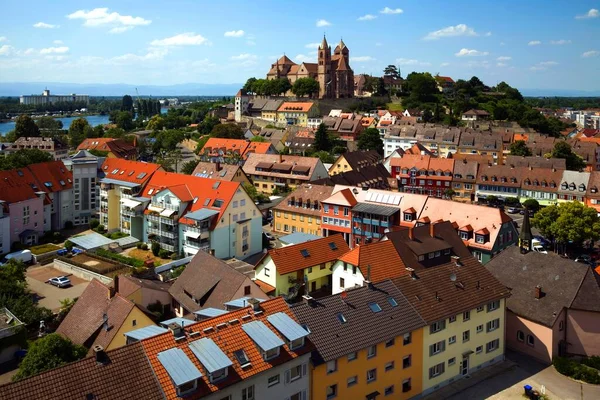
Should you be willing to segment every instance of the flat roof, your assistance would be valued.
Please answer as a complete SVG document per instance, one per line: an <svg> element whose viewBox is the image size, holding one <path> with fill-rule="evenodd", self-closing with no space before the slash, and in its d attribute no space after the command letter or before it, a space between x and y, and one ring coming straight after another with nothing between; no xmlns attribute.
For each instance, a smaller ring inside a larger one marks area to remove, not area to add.
<svg viewBox="0 0 600 400"><path fill-rule="evenodd" d="M115 242L115 241L95 232L94 232L80 236L72 237L69 240L76 245L75 246L83 249L88 250L105 246Z"/></svg>
<svg viewBox="0 0 600 400"><path fill-rule="evenodd" d="M167 326L174 323L180 326L180 327L184 327L189 325L195 323L195 321L185 318L181 318L175 317L177 318L173 318L160 322L160 326L161 325L165 327L169 327Z"/></svg>
<svg viewBox="0 0 600 400"><path fill-rule="evenodd" d="M300 232L296 232L279 238L282 243L289 244L296 244L303 243L308 241L322 238L321 236L305 233Z"/></svg>
<svg viewBox="0 0 600 400"><path fill-rule="evenodd" d="M141 183L130 182L113 179L108 178L104 178L100 180L100 183L105 183L118 185L123 186L130 188L135 188L133 187L141 186Z"/></svg>
<svg viewBox="0 0 600 400"><path fill-rule="evenodd" d="M194 312L195 316L196 315L207 317L214 317L222 315L228 313L228 311L210 307L208 308L202 309Z"/></svg>

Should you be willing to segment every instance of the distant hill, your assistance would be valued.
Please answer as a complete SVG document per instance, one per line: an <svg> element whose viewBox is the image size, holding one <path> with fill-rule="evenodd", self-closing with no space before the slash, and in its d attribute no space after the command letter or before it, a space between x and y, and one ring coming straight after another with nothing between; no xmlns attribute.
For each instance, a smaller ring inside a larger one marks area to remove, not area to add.
<svg viewBox="0 0 600 400"><path fill-rule="evenodd" d="M192 83L165 86L153 85L106 84L87 84L44 82L31 82L21 83L17 82L5 83L0 82L0 96L18 96L27 94L41 94L44 89L48 88L51 93L60 94L68 94L72 93L83 94L87 94L91 96L122 96L126 94L136 96L135 88L136 86L141 97L151 96L155 97L176 96L234 96L244 83L220 84Z"/></svg>
<svg viewBox="0 0 600 400"><path fill-rule="evenodd" d="M587 91L579 90L557 89L519 89L523 96L532 97L600 97L600 91Z"/></svg>

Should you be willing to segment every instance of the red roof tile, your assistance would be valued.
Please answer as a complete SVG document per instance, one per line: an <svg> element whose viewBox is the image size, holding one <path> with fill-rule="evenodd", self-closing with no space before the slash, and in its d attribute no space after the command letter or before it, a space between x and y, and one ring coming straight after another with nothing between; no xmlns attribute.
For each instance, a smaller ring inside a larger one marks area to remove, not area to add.
<svg viewBox="0 0 600 400"><path fill-rule="evenodd" d="M143 184L149 180L153 173L163 168L157 164L134 161L116 158L106 158L102 166L102 170L105 174L105 178L134 183Z"/></svg>
<svg viewBox="0 0 600 400"><path fill-rule="evenodd" d="M397 252L392 242L388 240L360 246L354 248L339 258L342 261L358 267L364 277L374 283L393 278L407 274L406 267ZM369 278L366 277L370 274Z"/></svg>

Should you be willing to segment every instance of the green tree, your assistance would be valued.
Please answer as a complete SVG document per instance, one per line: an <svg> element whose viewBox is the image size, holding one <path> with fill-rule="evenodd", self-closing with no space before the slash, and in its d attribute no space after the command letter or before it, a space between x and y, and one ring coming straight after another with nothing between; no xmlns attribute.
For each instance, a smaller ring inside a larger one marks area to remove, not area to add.
<svg viewBox="0 0 600 400"><path fill-rule="evenodd" d="M548 206L538 211L533 220L533 225L539 229L542 235L555 240L560 243L571 243L577 246L581 246L585 241L590 240L595 241L600 238L600 218L594 208L588 207L576 201L571 201Z"/></svg>
<svg viewBox="0 0 600 400"><path fill-rule="evenodd" d="M238 139L244 139L244 133L241 127L236 124L227 123L225 124L219 124L213 127L211 133L211 137L223 138Z"/></svg>
<svg viewBox="0 0 600 400"><path fill-rule="evenodd" d="M251 142L258 142L262 143L267 142L267 139L261 136L255 136L250 139Z"/></svg>
<svg viewBox="0 0 600 400"><path fill-rule="evenodd" d="M162 130L165 126L165 120L158 114L151 117L145 129L157 131L158 130Z"/></svg>
<svg viewBox="0 0 600 400"><path fill-rule="evenodd" d="M199 123L197 128L198 132L202 135L206 135L211 133L214 127L221 123L218 117L208 116L200 123Z"/></svg>
<svg viewBox="0 0 600 400"><path fill-rule="evenodd" d="M585 168L586 164L584 160L572 151L571 146L567 142L563 141L559 141L555 143L555 144L553 149L551 153L551 158L561 158L566 160L566 166L568 170L579 171L583 170Z"/></svg>
<svg viewBox="0 0 600 400"><path fill-rule="evenodd" d="M7 154L5 157L0 157L0 170L9 170L19 168L23 168L29 165L44 162L52 161L53 159L52 154L36 149L20 149L15 152Z"/></svg>
<svg viewBox="0 0 600 400"><path fill-rule="evenodd" d="M540 205L538 201L534 199L527 199L522 203L525 208L534 212L534 213L538 211L540 209Z"/></svg>
<svg viewBox="0 0 600 400"><path fill-rule="evenodd" d="M242 186L250 198L251 198L253 202L264 202L268 201L268 197L261 193L259 193L254 185L251 184L247 182L243 182Z"/></svg>
<svg viewBox="0 0 600 400"><path fill-rule="evenodd" d="M276 80L274 80L275 84L275 93L272 94L281 95L285 95L288 91L292 89L292 86L290 82L287 78L280 78Z"/></svg>
<svg viewBox="0 0 600 400"><path fill-rule="evenodd" d="M325 124L321 123L315 133L315 140L313 146L314 150L318 152L318 151L322 151L329 152L332 147L332 143L328 134L327 128L326 128Z"/></svg>
<svg viewBox="0 0 600 400"><path fill-rule="evenodd" d="M155 241L153 241L151 246L151 250L154 256L156 257L158 256L161 249L159 243Z"/></svg>
<svg viewBox="0 0 600 400"><path fill-rule="evenodd" d="M36 124L40 130L61 130L63 127L63 123L59 120L49 116L44 116L37 120Z"/></svg>
<svg viewBox="0 0 600 400"><path fill-rule="evenodd" d="M87 350L85 347L75 344L68 339L58 334L54 333L46 336L32 343L25 357L19 366L17 374L13 377L13 381L17 381L63 365L72 362L79 360L85 357Z"/></svg>
<svg viewBox="0 0 600 400"><path fill-rule="evenodd" d="M132 97L129 95L124 95L122 99L121 107L121 111L125 111L133 113L134 112L133 101Z"/></svg>
<svg viewBox="0 0 600 400"><path fill-rule="evenodd" d="M316 151L310 156L314 157L318 157L323 163L329 163L331 164L335 162L335 159L332 154L327 151L321 150L322 151Z"/></svg>
<svg viewBox="0 0 600 400"><path fill-rule="evenodd" d="M15 138L26 137L31 137L40 136L40 131L38 127L30 116L25 114L22 114L17 117L15 125Z"/></svg>
<svg viewBox="0 0 600 400"><path fill-rule="evenodd" d="M359 136L358 143L358 148L361 150L374 150L383 156L383 142L380 135L379 131L375 128L368 128Z"/></svg>
<svg viewBox="0 0 600 400"><path fill-rule="evenodd" d="M305 78L300 78L295 81L291 89L292 93L299 97L308 96L312 98L314 95L319 93L320 87L318 82L314 79L310 77Z"/></svg>
<svg viewBox="0 0 600 400"><path fill-rule="evenodd" d="M532 154L531 150L530 150L525 141L521 140L517 140L510 145L510 155L521 156L531 156Z"/></svg>
<svg viewBox="0 0 600 400"><path fill-rule="evenodd" d="M191 175L195 169L199 162L199 160L191 160L183 164L180 172L183 174Z"/></svg>
<svg viewBox="0 0 600 400"><path fill-rule="evenodd" d="M384 75L386 76L390 76L397 79L398 78L400 77L399 71L395 65L388 65L384 70Z"/></svg>
<svg viewBox="0 0 600 400"><path fill-rule="evenodd" d="M115 122L117 126L125 131L129 131L136 127L135 126L133 122L133 116L132 112L128 111L121 111L117 113L115 118Z"/></svg>
<svg viewBox="0 0 600 400"><path fill-rule="evenodd" d="M409 99L414 102L436 102L437 98L436 96L439 92L435 78L429 73L422 73L412 72L406 77L405 85L410 93Z"/></svg>
<svg viewBox="0 0 600 400"><path fill-rule="evenodd" d="M451 188L449 188L444 191L444 196L451 200L456 194L456 192Z"/></svg>
<svg viewBox="0 0 600 400"><path fill-rule="evenodd" d="M254 93L254 86L253 86L257 80L255 77L250 77L252 78L248 78L242 89L246 92L249 93Z"/></svg>

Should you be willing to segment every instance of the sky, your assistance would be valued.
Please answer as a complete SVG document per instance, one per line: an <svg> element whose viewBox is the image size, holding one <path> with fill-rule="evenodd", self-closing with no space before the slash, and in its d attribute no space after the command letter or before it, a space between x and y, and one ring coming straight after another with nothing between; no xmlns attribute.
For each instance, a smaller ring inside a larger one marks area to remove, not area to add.
<svg viewBox="0 0 600 400"><path fill-rule="evenodd" d="M368 2L351 0L255 1L242 0L216 1L197 0L55 1L24 1L3 0L0 30L0 82L121 83L147 85L167 85L187 83L242 83L252 76L264 78L271 64L284 53L295 62L315 62L318 44L325 33L332 50L342 37L350 52L350 64L355 73L381 74L387 64L399 65L403 77L412 71L426 71L457 79L478 76L489 86L504 81L520 89L600 90L600 1L524 0L487 1L463 0L444 1L374 0Z"/></svg>

